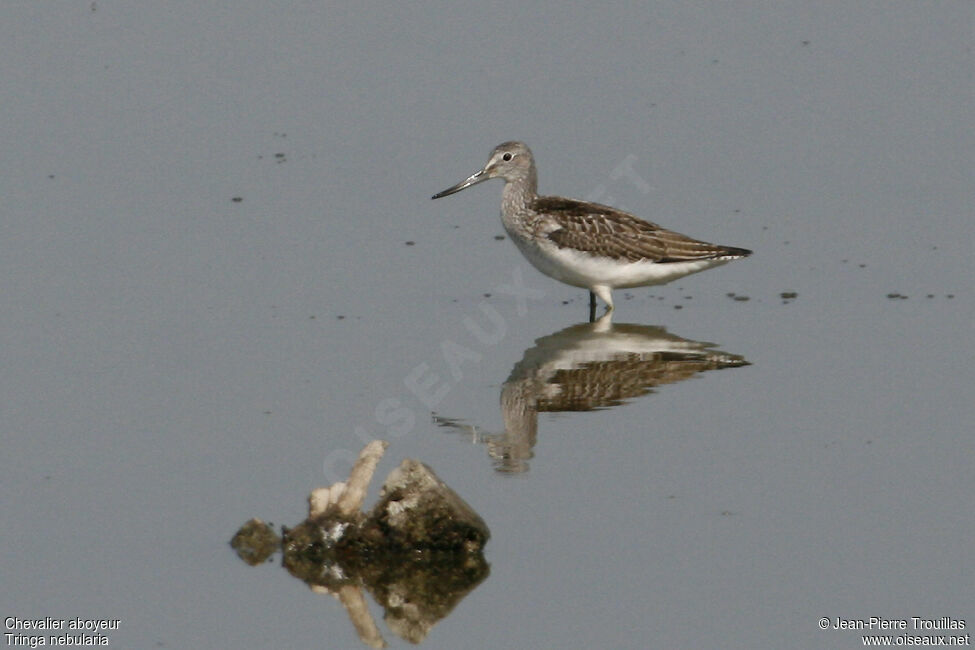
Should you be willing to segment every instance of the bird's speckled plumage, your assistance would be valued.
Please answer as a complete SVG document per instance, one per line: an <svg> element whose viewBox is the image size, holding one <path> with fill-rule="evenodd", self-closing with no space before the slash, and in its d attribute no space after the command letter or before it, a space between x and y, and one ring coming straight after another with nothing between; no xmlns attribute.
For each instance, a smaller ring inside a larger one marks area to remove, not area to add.
<svg viewBox="0 0 975 650"><path fill-rule="evenodd" d="M556 228L550 230L544 235L561 248L570 248L603 257L630 262L649 261L657 263L667 263L727 257L742 257L751 254L748 250L703 242L663 228L657 224L640 219L631 214L603 205L558 197L539 197L532 202L530 207L535 214L548 215Z"/></svg>

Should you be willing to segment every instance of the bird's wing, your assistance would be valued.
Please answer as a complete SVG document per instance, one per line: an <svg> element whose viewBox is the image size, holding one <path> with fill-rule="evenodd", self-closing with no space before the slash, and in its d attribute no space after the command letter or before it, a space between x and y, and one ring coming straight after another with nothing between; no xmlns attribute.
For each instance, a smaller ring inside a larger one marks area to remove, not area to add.
<svg viewBox="0 0 975 650"><path fill-rule="evenodd" d="M570 248L596 255L629 261L650 261L659 263L678 262L748 255L750 251L700 241L666 229L628 213L607 206L557 197L539 197L532 207L545 225L545 236L560 248Z"/></svg>

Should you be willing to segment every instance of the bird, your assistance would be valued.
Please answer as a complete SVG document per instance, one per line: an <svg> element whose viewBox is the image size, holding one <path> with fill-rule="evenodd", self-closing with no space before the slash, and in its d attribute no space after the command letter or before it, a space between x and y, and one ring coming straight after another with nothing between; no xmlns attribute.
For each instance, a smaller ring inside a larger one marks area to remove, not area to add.
<svg viewBox="0 0 975 650"><path fill-rule="evenodd" d="M568 285L588 289L590 294L590 321L594 318L597 296L605 303L607 313L614 309L612 289L660 285L752 254L751 250L701 241L667 229L621 210L596 203L555 196L538 196L537 191L537 173L533 154L525 142L507 141L495 147L483 168L462 181L434 195L432 199L440 199L492 178L501 178L505 181L501 206L501 220L506 232L529 262L542 273Z"/></svg>

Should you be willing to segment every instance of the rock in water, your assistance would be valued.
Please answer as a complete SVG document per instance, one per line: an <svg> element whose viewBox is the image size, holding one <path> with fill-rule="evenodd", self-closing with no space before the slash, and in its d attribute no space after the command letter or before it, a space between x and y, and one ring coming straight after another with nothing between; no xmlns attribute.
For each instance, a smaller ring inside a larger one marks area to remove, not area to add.
<svg viewBox="0 0 975 650"><path fill-rule="evenodd" d="M430 467L416 460L406 459L387 477L380 494L380 499L371 512L368 525L377 526L384 536L389 547L475 552L482 548L490 536L487 525L470 505L440 479Z"/></svg>

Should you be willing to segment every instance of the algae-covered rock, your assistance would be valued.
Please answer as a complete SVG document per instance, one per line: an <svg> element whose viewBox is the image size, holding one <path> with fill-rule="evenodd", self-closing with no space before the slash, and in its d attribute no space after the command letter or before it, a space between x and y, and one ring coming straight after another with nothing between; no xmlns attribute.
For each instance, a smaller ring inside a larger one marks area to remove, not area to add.
<svg viewBox="0 0 975 650"><path fill-rule="evenodd" d="M432 627L447 614L490 573L482 550L491 533L475 510L437 476L432 469L417 460L406 459L386 478L377 503L368 514L360 510L369 482L387 443L375 440L363 449L346 482L315 490L309 497L309 517L293 528L283 528L280 541L269 525L254 518L242 527L230 542L247 564L259 564L280 546L283 553L282 565L316 592L334 595L346 609L364 644L379 648L385 644L363 600L363 590L368 591L384 609L390 630L414 644L426 637Z"/></svg>
<svg viewBox="0 0 975 650"><path fill-rule="evenodd" d="M370 514L366 526L376 526L384 533L389 548L446 550L467 553L479 551L490 536L487 526L473 508L450 488L426 464L407 458L388 477L381 491L380 499Z"/></svg>

